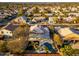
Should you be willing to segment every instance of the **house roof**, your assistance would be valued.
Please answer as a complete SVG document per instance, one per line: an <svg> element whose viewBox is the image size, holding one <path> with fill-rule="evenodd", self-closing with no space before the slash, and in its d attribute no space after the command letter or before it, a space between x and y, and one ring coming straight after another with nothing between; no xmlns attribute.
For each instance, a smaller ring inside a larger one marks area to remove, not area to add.
<svg viewBox="0 0 79 59"><path fill-rule="evenodd" d="M4 26L6 24L0 23L0 26Z"/></svg>
<svg viewBox="0 0 79 59"><path fill-rule="evenodd" d="M6 27L4 28L11 31L14 31L18 26L19 25L10 24Z"/></svg>
<svg viewBox="0 0 79 59"><path fill-rule="evenodd" d="M27 17L23 16L22 15L23 20L27 20Z"/></svg>
<svg viewBox="0 0 79 59"><path fill-rule="evenodd" d="M49 29L47 27L42 27L37 25L33 26L30 28L31 33L32 32L34 32L30 34L31 37L33 33L33 38L35 34L35 37L40 38L45 38L50 39L49 35L50 37L49 33Z"/></svg>
<svg viewBox="0 0 79 59"><path fill-rule="evenodd" d="M11 23L10 23L5 27L3 28L9 30L11 31L14 31L19 25ZM28 19L24 16L19 17L22 19L20 20L26 20ZM18 18L14 19L17 20L17 19ZM13 21L13 20L12 19L12 21Z"/></svg>
<svg viewBox="0 0 79 59"><path fill-rule="evenodd" d="M79 49L79 42L77 43L72 45L72 48L75 49Z"/></svg>
<svg viewBox="0 0 79 59"><path fill-rule="evenodd" d="M79 40L79 32L78 34L79 31L75 29L67 28L62 28L56 29L55 27L55 29L61 37L65 40Z"/></svg>

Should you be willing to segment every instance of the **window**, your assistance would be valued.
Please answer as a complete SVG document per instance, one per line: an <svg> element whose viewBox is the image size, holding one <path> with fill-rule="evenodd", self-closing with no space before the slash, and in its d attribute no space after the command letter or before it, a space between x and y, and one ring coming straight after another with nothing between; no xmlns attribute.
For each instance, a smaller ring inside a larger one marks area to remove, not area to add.
<svg viewBox="0 0 79 59"><path fill-rule="evenodd" d="M2 34L5 32L1 31Z"/></svg>
<svg viewBox="0 0 79 59"><path fill-rule="evenodd" d="M7 33L8 33L8 32L7 31Z"/></svg>
<svg viewBox="0 0 79 59"><path fill-rule="evenodd" d="M11 31L10 34L12 33Z"/></svg>

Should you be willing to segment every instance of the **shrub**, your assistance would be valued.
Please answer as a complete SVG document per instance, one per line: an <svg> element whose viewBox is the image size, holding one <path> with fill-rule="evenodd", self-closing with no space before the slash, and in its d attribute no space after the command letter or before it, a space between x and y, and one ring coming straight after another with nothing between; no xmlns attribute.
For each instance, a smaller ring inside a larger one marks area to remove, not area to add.
<svg viewBox="0 0 79 59"><path fill-rule="evenodd" d="M7 42L7 46L8 50L12 53L23 53L26 47L24 46L26 45L25 41L18 38L14 40L12 40Z"/></svg>
<svg viewBox="0 0 79 59"><path fill-rule="evenodd" d="M2 40L0 40L0 52L5 53L7 51L6 46L7 42L6 42Z"/></svg>
<svg viewBox="0 0 79 59"><path fill-rule="evenodd" d="M78 56L79 54L79 49L71 49L73 48L69 45L65 45L64 47L60 49L60 53L65 56Z"/></svg>

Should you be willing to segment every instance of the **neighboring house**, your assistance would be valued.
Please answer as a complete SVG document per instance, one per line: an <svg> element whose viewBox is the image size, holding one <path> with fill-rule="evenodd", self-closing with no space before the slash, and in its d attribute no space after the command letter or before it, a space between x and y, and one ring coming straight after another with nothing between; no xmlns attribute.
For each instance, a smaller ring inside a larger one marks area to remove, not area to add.
<svg viewBox="0 0 79 59"><path fill-rule="evenodd" d="M53 16L53 13L46 13L45 15L49 17Z"/></svg>
<svg viewBox="0 0 79 59"><path fill-rule="evenodd" d="M0 30L1 35L5 36L3 35L10 36L12 37L14 31L18 28L21 23L26 23L25 19L23 18L25 17L19 17L15 19L10 22ZM16 22L16 23L15 24L15 22Z"/></svg>
<svg viewBox="0 0 79 59"><path fill-rule="evenodd" d="M66 40L70 40L77 41L75 40L79 41L79 30L73 28L65 27L63 28L59 27L55 27L55 31L59 34L62 39Z"/></svg>
<svg viewBox="0 0 79 59"><path fill-rule="evenodd" d="M79 13L70 13L67 15L72 15L78 17L79 15Z"/></svg>
<svg viewBox="0 0 79 59"><path fill-rule="evenodd" d="M24 16L22 16L17 18L11 21L16 24L20 24L24 23L25 25L27 18Z"/></svg>
<svg viewBox="0 0 79 59"><path fill-rule="evenodd" d="M74 49L79 49L79 42L78 42L74 44L73 43L71 47Z"/></svg>
<svg viewBox="0 0 79 59"><path fill-rule="evenodd" d="M65 19L66 22L70 22L74 20L73 17L70 16Z"/></svg>
<svg viewBox="0 0 79 59"><path fill-rule="evenodd" d="M31 20L34 22L41 22L45 20L47 18L43 17L35 17Z"/></svg>
<svg viewBox="0 0 79 59"><path fill-rule="evenodd" d="M31 7L33 8L30 8L26 11L29 13L34 11L35 9L35 7Z"/></svg>
<svg viewBox="0 0 79 59"><path fill-rule="evenodd" d="M35 25L30 27L30 32L32 32L34 38L34 36L35 34L36 36L35 37L40 38L45 38L50 39L49 29L45 26L39 25Z"/></svg>
<svg viewBox="0 0 79 59"><path fill-rule="evenodd" d="M3 35L11 36L12 38L13 33L18 26L19 25L12 24L8 24L10 25L7 25L4 29ZM2 28L2 30L3 30L3 29Z"/></svg>
<svg viewBox="0 0 79 59"><path fill-rule="evenodd" d="M48 23L51 24L55 24L56 23L53 18L54 17L49 17L49 19Z"/></svg>
<svg viewBox="0 0 79 59"><path fill-rule="evenodd" d="M0 36L12 36L12 32L8 30L4 29L3 29L1 30L0 31Z"/></svg>
<svg viewBox="0 0 79 59"><path fill-rule="evenodd" d="M75 7L72 7L71 10L72 11L76 11L79 10Z"/></svg>
<svg viewBox="0 0 79 59"><path fill-rule="evenodd" d="M42 15L38 13L36 13L32 15L35 17L38 17Z"/></svg>
<svg viewBox="0 0 79 59"><path fill-rule="evenodd" d="M49 30L46 26L40 25L35 25L30 27L30 31L31 33L29 35L29 41L38 41L39 43L39 47L40 47L37 51L37 47L35 47L36 51L35 49L36 53L54 53L56 52L55 48L53 44L53 42L50 38ZM46 51L46 47L48 50L48 52Z"/></svg>

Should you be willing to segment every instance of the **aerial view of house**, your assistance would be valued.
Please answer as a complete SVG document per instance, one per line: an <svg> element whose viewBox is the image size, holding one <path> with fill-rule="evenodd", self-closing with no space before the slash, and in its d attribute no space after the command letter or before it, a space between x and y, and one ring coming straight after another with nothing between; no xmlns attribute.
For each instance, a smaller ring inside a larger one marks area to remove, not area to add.
<svg viewBox="0 0 79 59"><path fill-rule="evenodd" d="M0 56L18 56L16 55L23 56L42 56L40 55L45 56L49 56L47 55L52 56L79 56L79 3L74 2L72 3L63 3L65 2L61 3L47 2L33 3L35 2L17 3L13 3L10 2L6 3L0 3Z"/></svg>

